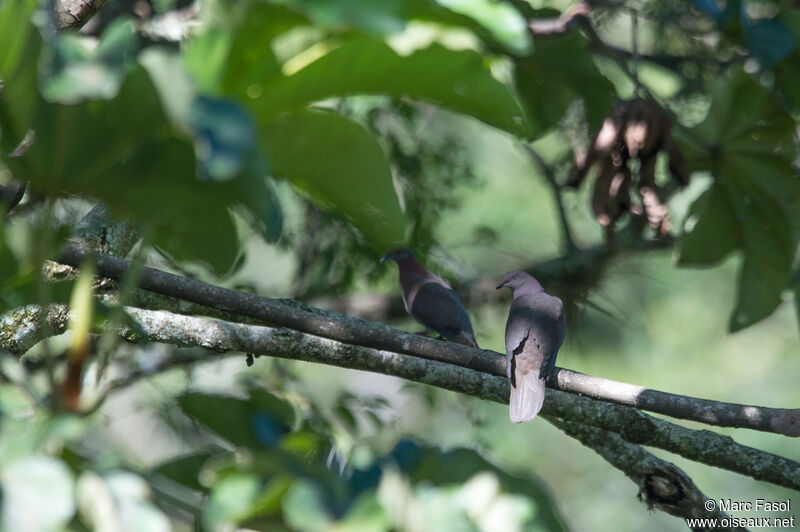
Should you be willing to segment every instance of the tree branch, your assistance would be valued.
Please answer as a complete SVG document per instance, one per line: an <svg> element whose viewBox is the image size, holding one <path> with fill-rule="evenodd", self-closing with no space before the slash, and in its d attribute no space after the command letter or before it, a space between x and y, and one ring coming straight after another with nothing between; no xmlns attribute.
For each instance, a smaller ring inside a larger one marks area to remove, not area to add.
<svg viewBox="0 0 800 532"><path fill-rule="evenodd" d="M402 371L406 378L500 402L507 403L508 389L502 379L446 364L352 346L290 331L263 327L224 323L212 320L175 315L170 313L128 309L139 320L141 332L128 331L126 335L130 341L147 342L155 341L187 345L200 345L216 351L234 349L293 359L299 354L306 360L396 375ZM574 422L567 422L546 414L548 421L597 452L636 483L639 488L639 497L647 506L680 517L728 517L720 511L707 512L703 504L707 499L684 472L672 464L657 458L637 445L626 442L617 434ZM116 391L139 380L181 365L207 361L210 357L185 357L173 356L154 367L137 371L109 384L107 391ZM91 411L102 404L102 399Z"/></svg>
<svg viewBox="0 0 800 532"><path fill-rule="evenodd" d="M18 357L22 355L44 338L62 333L66 330L68 322L68 306L63 304L54 304L47 307L36 305L27 305L8 312L0 317L0 349L5 350Z"/></svg>
<svg viewBox="0 0 800 532"><path fill-rule="evenodd" d="M129 313L139 321L149 340L185 346L199 346L218 352L239 351L322 363L389 374L499 402L507 402L508 384L505 378L449 364L346 344L293 331L217 321L162 312L128 308ZM589 424L619 433L627 440L668 450L694 460L800 490L800 465L787 459L737 444L730 438L706 431L695 431L647 416L629 407L607 404L553 390L548 395L544 412L560 418ZM58 305L56 311L47 313L58 324L63 324L60 333L66 326L66 312ZM564 375L582 376L562 369L556 379L561 380ZM144 341L129 330L126 339ZM28 312L25 316L39 316L37 312Z"/></svg>
<svg viewBox="0 0 800 532"><path fill-rule="evenodd" d="M54 5L55 22L58 29L80 28L102 7L106 0L55 0Z"/></svg>
<svg viewBox="0 0 800 532"><path fill-rule="evenodd" d="M243 316L263 322L293 329L346 343L403 353L453 364L502 377L506 375L505 356L491 351L475 349L450 342L443 342L418 335L406 333L381 324L317 309L292 300L274 300L216 286L150 268L142 268L140 284L142 288L223 311L233 316ZM800 436L800 409L781 409L735 404L670 394L566 370L560 368L556 378L549 384L559 389L680 418L720 426L741 427L793 436ZM89 252L71 244L66 248L60 260L67 264L79 264L86 254L95 256L98 274L121 280L128 266L128 261L102 254Z"/></svg>
<svg viewBox="0 0 800 532"><path fill-rule="evenodd" d="M158 311L146 311L130 308L129 312L137 321L142 333L129 330L124 335L128 340L139 342L153 341L181 346L198 346L219 353L233 351L318 363L391 375L500 403L508 404L509 384L507 378L447 363L387 350L350 344L289 329L225 322ZM699 462L736 472L779 485L800 490L800 463L763 451L736 443L732 438L707 431L692 430L645 414L631 407L606 403L556 390L549 390L542 412L569 422L585 424L616 433L629 442L657 447Z"/></svg>
<svg viewBox="0 0 800 532"><path fill-rule="evenodd" d="M729 516L718 509L709 512L704 504L708 499L682 470L673 464L655 457L640 446L625 441L618 434L578 423L549 418L551 423L569 435L595 451L613 466L627 475L639 488L639 497L650 509L655 508L671 515L683 518L715 518L720 520ZM732 530L747 530L738 526Z"/></svg>
<svg viewBox="0 0 800 532"><path fill-rule="evenodd" d="M771 408L731 403L674 394L559 368L554 378L557 382L553 383L558 389L657 413L680 419L689 420L722 427L745 428L796 437L800 435L800 409Z"/></svg>

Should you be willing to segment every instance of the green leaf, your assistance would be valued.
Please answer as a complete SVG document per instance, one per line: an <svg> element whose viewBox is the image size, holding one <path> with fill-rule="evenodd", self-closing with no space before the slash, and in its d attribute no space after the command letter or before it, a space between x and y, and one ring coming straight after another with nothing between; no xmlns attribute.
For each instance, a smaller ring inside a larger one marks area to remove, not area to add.
<svg viewBox="0 0 800 532"><path fill-rule="evenodd" d="M203 94L217 96L230 96L245 100L262 91L265 83L280 74L280 66L272 50L273 40L277 35L306 22L305 18L290 11L285 7L260 2L240 3L229 7L238 13L231 18L227 8L225 16L210 18L210 29L187 41L182 51L187 70L197 82L199 89ZM219 20L235 20L231 27L219 27Z"/></svg>
<svg viewBox="0 0 800 532"><path fill-rule="evenodd" d="M132 473L124 471L112 471L101 476L91 471L85 471L77 482L77 499L82 520L97 530L146 530L154 532L168 532L171 528L168 518L149 499L150 488L142 478Z"/></svg>
<svg viewBox="0 0 800 532"><path fill-rule="evenodd" d="M393 185L391 171L385 154L375 138L362 126L338 114L313 110L306 110L293 113L262 128L262 138L265 152L271 163L273 177L288 179L323 207L332 211L348 221L363 234L367 241L378 254L391 246L403 242L405 231L405 220Z"/></svg>
<svg viewBox="0 0 800 532"><path fill-rule="evenodd" d="M256 448L275 445L289 431L294 418L294 412L290 405L270 394L259 390L253 390L249 400L245 400L226 396L195 393L186 394L178 398L179 405L188 416L237 446Z"/></svg>
<svg viewBox="0 0 800 532"><path fill-rule="evenodd" d="M14 530L60 530L65 528L75 511L74 494L74 481L68 467L60 460L42 455L31 455L0 466L0 487L2 487L2 504L0 514L0 529L9 531Z"/></svg>
<svg viewBox="0 0 800 532"><path fill-rule="evenodd" d="M765 19L750 19L744 16L742 23L746 44L764 69L770 68L777 62L785 58L797 48L797 39L792 31L779 18Z"/></svg>
<svg viewBox="0 0 800 532"><path fill-rule="evenodd" d="M147 70L157 89L167 115L174 126L193 138L197 163L197 173L206 181L232 181L238 202L246 206L256 219L246 218L269 242L276 242L282 233L283 220L281 208L271 182L266 178L267 172L266 163L258 145L255 127L248 113L233 102L197 95L195 87L179 56L166 51L152 49L143 53L140 60Z"/></svg>
<svg viewBox="0 0 800 532"><path fill-rule="evenodd" d="M470 50L454 51L435 44L404 57L399 55L383 42L368 37L358 36L345 41L337 48L288 76L277 78L263 87L263 92L250 103L262 125L272 121L283 111L301 109L310 103L330 98L362 93L382 94L428 101L448 109L470 115L486 123L520 136L526 135L525 121L520 108L506 87L492 76L479 53Z"/></svg>
<svg viewBox="0 0 800 532"><path fill-rule="evenodd" d="M283 508L285 521L294 529L302 531L325 530L330 529L332 524L332 517L326 504L325 495L322 491L320 486L312 482L304 480L298 480L293 483L284 497Z"/></svg>
<svg viewBox="0 0 800 532"><path fill-rule="evenodd" d="M195 159L191 145L176 136L162 113L158 96L144 71L137 66L127 78L116 97L110 100L93 100L74 105L50 104L40 105L34 121L35 139L23 157L4 159L14 175L24 176L37 192L50 194L77 193L105 200L115 217L129 219L155 228L154 243L181 260L204 260L220 273L229 268L237 254L236 232L226 208L238 199L234 183L199 184L195 178Z"/></svg>
<svg viewBox="0 0 800 532"><path fill-rule="evenodd" d="M203 510L205 524L211 530L221 530L225 527L237 523L249 515L252 507L259 495L261 488L261 480L254 474L233 474L222 479L214 485L208 500Z"/></svg>
<svg viewBox="0 0 800 532"><path fill-rule="evenodd" d="M349 0L345 2L322 2L315 0L277 0L276 3L290 6L294 9L307 15L313 22L315 26L330 29L347 29L353 27L377 34L384 34L402 30L405 24L403 14L404 0L385 0L378 2L371 0Z"/></svg>
<svg viewBox="0 0 800 532"><path fill-rule="evenodd" d="M684 231L679 243L678 250L679 254L678 261L679 266L707 266L717 264L731 252L739 247L741 240L733 209L721 185L714 185L692 204L684 227Z"/></svg>
<svg viewBox="0 0 800 532"><path fill-rule="evenodd" d="M534 52L515 61L515 82L519 97L523 103L531 137L540 136L555 126L576 99L582 99L590 129L595 131L612 109L615 97L614 85L600 73L587 49L587 40L575 31L562 36L542 38L534 41Z"/></svg>
<svg viewBox="0 0 800 532"><path fill-rule="evenodd" d="M496 2L491 0L442 0L436 1L424 1L410 2L414 5L427 5L427 11L435 12L438 16L432 20L442 23L457 23L458 26L470 29L485 40L487 31L495 39L516 53L529 53L531 45L531 41L526 22L518 10L510 4ZM445 6L451 10L448 14L444 9L437 9L438 5Z"/></svg>
<svg viewBox="0 0 800 532"><path fill-rule="evenodd" d="M200 452L171 459L158 465L153 469L153 473L163 475L169 479L179 484L198 491L203 490L198 478L204 464L208 461L210 454L205 452Z"/></svg>
<svg viewBox="0 0 800 532"><path fill-rule="evenodd" d="M513 476L484 459L481 455L470 449L454 449L450 451L442 451L435 448L422 446L408 440L402 440L387 458L396 464L414 484L432 484L436 486L461 485L479 472L490 472L495 475L504 491L525 496L535 504L537 510L533 521L544 530L561 531L567 529L546 489L538 479Z"/></svg>
<svg viewBox="0 0 800 532"><path fill-rule="evenodd" d="M193 102L190 112L189 120L194 134L195 148L201 180L210 181L228 181L247 171L250 165L254 166L252 173L265 175L265 164L260 160L256 145L255 128L249 116L235 104L229 101L199 96Z"/></svg>
<svg viewBox="0 0 800 532"><path fill-rule="evenodd" d="M10 153L22 141L32 124L35 109L42 102L36 85L37 75L37 62L42 43L38 31L31 22L31 18L38 4L35 0L8 0L0 3L0 33L3 43L3 51L0 55L0 149L4 153Z"/></svg>
<svg viewBox="0 0 800 532"><path fill-rule="evenodd" d="M796 53L791 56L777 65L773 69L776 79L776 84L795 111L800 110L800 93L797 89L800 85L800 53Z"/></svg>
<svg viewBox="0 0 800 532"><path fill-rule="evenodd" d="M722 259L731 250L737 248L743 252L744 260L739 277L738 298L729 326L732 332L753 324L768 316L781 302L781 294L789 285L795 255L800 237L800 214L796 207L800 201L800 181L791 169L795 150L793 141L794 125L790 117L774 104L765 90L744 73L740 72L720 82L713 94L712 105L705 120L693 130L693 136L702 149L693 149L693 167L710 171L716 179L712 189L699 198L690 210L690 220L681 239L679 265L710 265Z"/></svg>
<svg viewBox="0 0 800 532"><path fill-rule="evenodd" d="M98 98L109 99L116 95L128 71L135 61L135 53L138 48L138 38L133 22L125 18L116 20L107 27L99 41L93 38L71 33L61 33L56 36L52 45L41 59L44 66L40 71L40 81L42 93L47 100L65 103L73 103L89 98Z"/></svg>

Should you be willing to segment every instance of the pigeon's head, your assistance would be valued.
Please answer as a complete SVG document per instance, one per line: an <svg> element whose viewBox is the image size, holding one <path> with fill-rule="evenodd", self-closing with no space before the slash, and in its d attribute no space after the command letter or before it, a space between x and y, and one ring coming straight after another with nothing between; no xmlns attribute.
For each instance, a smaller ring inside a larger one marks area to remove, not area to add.
<svg viewBox="0 0 800 532"><path fill-rule="evenodd" d="M413 259L414 256L410 249L406 248L396 248L388 251L380 260L381 264L387 260L392 260L396 262L401 262L409 259Z"/></svg>
<svg viewBox="0 0 800 532"><path fill-rule="evenodd" d="M535 292L543 290L538 281L529 274L523 271L517 270L506 272L501 282L496 288L508 287L515 291L525 288Z"/></svg>

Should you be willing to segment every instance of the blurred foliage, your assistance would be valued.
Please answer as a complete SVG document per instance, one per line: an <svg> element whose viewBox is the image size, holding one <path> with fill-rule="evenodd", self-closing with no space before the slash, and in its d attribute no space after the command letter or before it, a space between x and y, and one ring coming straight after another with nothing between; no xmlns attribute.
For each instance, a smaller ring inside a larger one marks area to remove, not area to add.
<svg viewBox="0 0 800 532"><path fill-rule="evenodd" d="M641 95L655 98L671 115L673 131L696 177L689 191L672 196L669 208L688 213L675 239L679 267L740 268L738 277L723 275L710 287L736 297L713 309L715 316L733 307L728 330L760 330L788 294L800 308L797 129L800 112L800 12L785 2L643 0L596 5L590 18L605 46L575 29L559 36L530 36L523 17L555 18L567 4L464 0L318 1L294 0L110 1L82 32L56 32L44 1L0 1L0 179L3 221L0 231L0 305L4 327L39 303L68 302L75 283L46 283L38 274L45 259L53 258L90 203L105 202L114 218L130 220L147 239L137 252L162 255L171 269L219 283L255 285L240 275L248 260L283 293L305 299L383 287L387 270L375 261L389 247L406 243L433 269L449 277L495 276L504 268L529 267L541 249L568 249L533 230L557 218L557 197L581 247L603 245L585 198L562 191L572 152L579 152L619 100ZM145 396L165 415L157 423L170 436L147 441L151 459L141 459L108 437L105 425L126 419L96 396L98 410L71 416L52 407L69 374L69 339L92 348L69 334L34 347L20 360L0 351L0 500L3 530L389 530L564 530L564 520L528 460L546 470L547 461L492 424L497 412L473 403L441 405L436 391L415 386L403 390L423 402L419 416L428 440L407 439L385 399L351 395L312 399L329 382L309 382L277 362L255 379L269 388L226 381L224 372L212 375L218 393L185 385L175 371ZM77 394L101 393L99 383L131 384L167 359L186 366L198 357L152 345L118 348L105 372L87 357ZM640 297L643 285L606 256L591 269L570 255L562 278L585 280L570 292L601 292L601 311ZM594 316L582 330L593 353L651 352L654 345L624 344L622 328ZM663 356L692 350L661 316L670 315L665 295L642 318ZM536 184L530 167L509 165L497 139L514 148L533 140L557 178ZM505 313L492 303L478 309L478 332L494 339ZM631 213L618 225L622 243L657 238ZM466 430L480 431L489 444L480 452L451 445ZM98 302L89 326L100 335L116 307ZM524 456L524 473L512 474L482 456L509 466L508 456ZM466 272L453 266L452 256L467 257L482 265ZM469 415L442 420L441 410L460 411ZM663 160L656 168L656 184L666 182ZM16 339L30 330L2 330ZM751 358L734 367L754 371ZM688 316L700 308L691 295ZM741 349L750 357L758 341Z"/></svg>
<svg viewBox="0 0 800 532"><path fill-rule="evenodd" d="M191 452L160 463L148 471L124 461L120 456L91 459L76 441L89 426L66 416L35 420L24 443L11 435L18 427L20 410L8 402L13 393L8 386L0 386L5 413L11 421L0 426L0 488L2 492L3 530L54 530L68 525L98 530L170 530L168 515L177 501L207 500L203 506L194 508L200 530L230 530L236 527L258 530L425 530L433 523L457 523L467 529L486 529L487 512L512 530L564 530L564 524L538 480L510 475L467 448L445 452L408 440L399 441L388 453L357 465L345 460L331 444L334 428L320 412L302 412L284 399L260 389L250 389L246 398L190 392L177 398L186 423L194 423ZM348 406L351 402L338 402L337 415L355 419ZM41 454L56 445L61 449L54 455ZM374 424L383 425L378 416L371 416Z"/></svg>

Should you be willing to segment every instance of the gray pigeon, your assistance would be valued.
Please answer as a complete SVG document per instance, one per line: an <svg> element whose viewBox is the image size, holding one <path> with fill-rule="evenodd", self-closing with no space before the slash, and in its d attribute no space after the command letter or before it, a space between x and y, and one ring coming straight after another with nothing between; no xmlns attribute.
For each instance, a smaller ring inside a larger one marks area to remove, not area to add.
<svg viewBox="0 0 800 532"><path fill-rule="evenodd" d="M509 271L497 288L508 287L513 290L513 298L510 308L506 328L507 374L511 381L510 408L510 419L515 423L530 421L539 413L544 400L546 379L553 373L557 354L564 340L566 329L566 324L562 301L558 298L545 293L539 282L524 271Z"/></svg>
<svg viewBox="0 0 800 532"><path fill-rule="evenodd" d="M427 328L452 341L478 348L469 317L461 302L449 284L437 276L427 271L419 264L410 250L406 248L399 248L388 251L381 261L392 260L397 263L399 271L399 281L401 286L403 302L408 313Z"/></svg>

